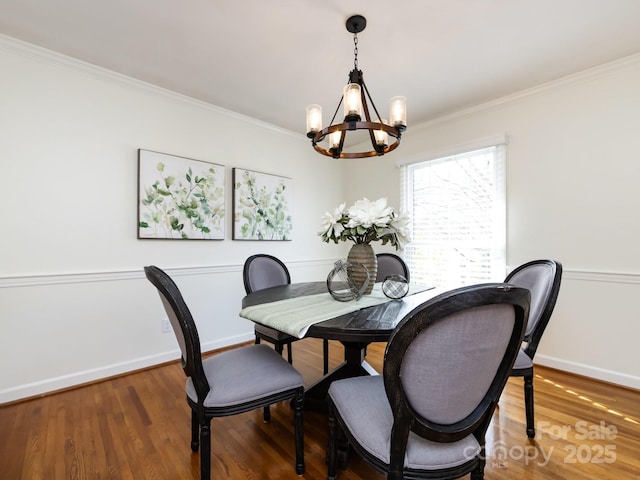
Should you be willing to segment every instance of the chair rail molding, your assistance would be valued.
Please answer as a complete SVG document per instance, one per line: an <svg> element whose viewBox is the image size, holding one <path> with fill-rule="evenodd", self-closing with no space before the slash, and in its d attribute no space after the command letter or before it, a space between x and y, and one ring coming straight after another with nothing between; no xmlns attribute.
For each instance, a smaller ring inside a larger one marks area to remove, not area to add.
<svg viewBox="0 0 640 480"><path fill-rule="evenodd" d="M144 273L141 267L136 269L112 271L71 272L44 274L40 273L11 276L0 276L0 288L30 287L60 284L78 284L92 282L101 282L135 280L144 279ZM231 264L227 265L212 265L177 267L169 267L164 270L174 276L210 275L228 273L242 273L243 264ZM334 264L335 259L322 259L318 260L307 260L287 261L287 266L291 269L314 267L326 267L328 273Z"/></svg>
<svg viewBox="0 0 640 480"><path fill-rule="evenodd" d="M65 284L75 284L91 282L101 282L145 279L142 268L136 269L115 271L71 272L45 274L30 274L0 277L0 288L8 288ZM640 273L630 273L578 270L565 269L563 273L563 279L583 281L628 284L640 284ZM242 273L242 264L231 264L227 265L209 265L165 268L174 276L211 275L233 272ZM319 259L317 260L307 260L287 261L287 266L291 269L326 266L328 272L333 267L334 259ZM514 269L509 267L508 271Z"/></svg>

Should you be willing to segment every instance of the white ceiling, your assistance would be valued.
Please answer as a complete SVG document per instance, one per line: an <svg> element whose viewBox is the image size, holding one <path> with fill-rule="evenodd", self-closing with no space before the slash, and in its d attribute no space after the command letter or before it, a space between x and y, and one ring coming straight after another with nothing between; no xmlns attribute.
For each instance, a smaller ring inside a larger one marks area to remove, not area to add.
<svg viewBox="0 0 640 480"><path fill-rule="evenodd" d="M303 134L305 129L305 105L316 102L323 106L325 126L336 108L349 71L353 68L353 37L343 26L347 17L358 12L367 18L367 28L359 36L359 65L380 114L386 118L390 96L406 95L409 126L455 111L640 52L640 0L416 0L392 1L370 0L36 0L0 0L0 33L41 46Z"/></svg>

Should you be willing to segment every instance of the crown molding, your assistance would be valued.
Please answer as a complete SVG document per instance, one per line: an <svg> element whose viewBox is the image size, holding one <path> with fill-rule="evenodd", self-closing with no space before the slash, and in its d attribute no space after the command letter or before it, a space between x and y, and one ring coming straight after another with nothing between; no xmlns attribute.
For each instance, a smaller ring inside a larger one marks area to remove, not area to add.
<svg viewBox="0 0 640 480"><path fill-rule="evenodd" d="M476 105L467 108L463 108L437 117L412 127L412 130L418 130L427 128L444 123L505 104L513 102L559 87L582 82L597 78L630 66L640 63L640 53L636 53L613 61L583 70L579 72L561 77L509 95L504 96Z"/></svg>
<svg viewBox="0 0 640 480"><path fill-rule="evenodd" d="M277 133L297 138L305 137L298 132L294 132L254 118L194 98L117 72L83 61L73 57L4 35L0 33L0 50L4 50L16 55L25 57L106 80L140 89L174 100L189 104L229 118Z"/></svg>

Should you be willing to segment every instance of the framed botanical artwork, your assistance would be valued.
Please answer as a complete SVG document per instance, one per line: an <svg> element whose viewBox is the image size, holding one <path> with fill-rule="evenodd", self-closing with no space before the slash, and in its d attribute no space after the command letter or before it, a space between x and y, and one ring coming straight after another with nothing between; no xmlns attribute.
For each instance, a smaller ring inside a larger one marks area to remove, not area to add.
<svg viewBox="0 0 640 480"><path fill-rule="evenodd" d="M225 215L225 169L222 165L146 150L138 149L138 239L189 239L220 240L224 239Z"/></svg>
<svg viewBox="0 0 640 480"><path fill-rule="evenodd" d="M291 240L292 228L292 182L290 178L237 168L233 168L233 240Z"/></svg>

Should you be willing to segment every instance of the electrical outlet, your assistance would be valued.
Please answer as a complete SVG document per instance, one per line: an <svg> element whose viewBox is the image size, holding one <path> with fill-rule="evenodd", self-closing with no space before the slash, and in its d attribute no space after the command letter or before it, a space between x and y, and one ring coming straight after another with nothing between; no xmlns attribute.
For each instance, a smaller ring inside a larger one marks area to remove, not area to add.
<svg viewBox="0 0 640 480"><path fill-rule="evenodd" d="M169 317L164 316L161 321L162 329L162 333L169 333L172 331L172 327L169 319L167 318Z"/></svg>

